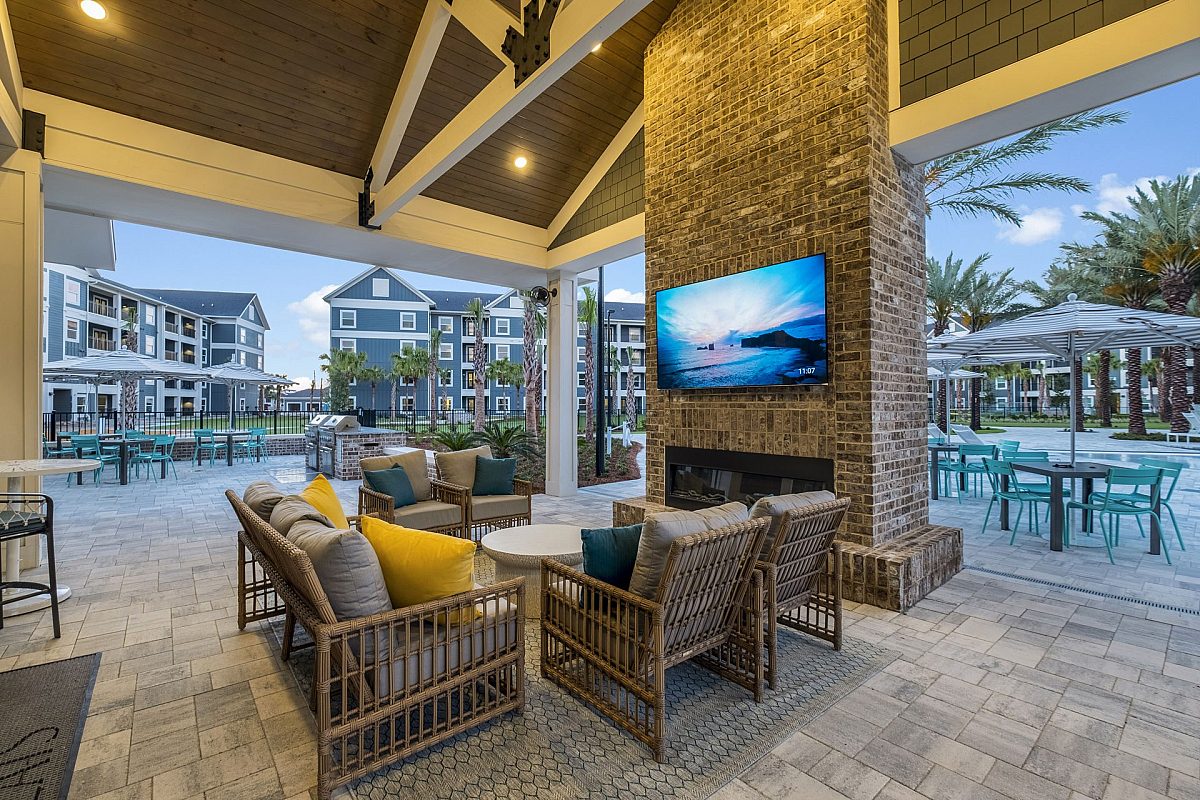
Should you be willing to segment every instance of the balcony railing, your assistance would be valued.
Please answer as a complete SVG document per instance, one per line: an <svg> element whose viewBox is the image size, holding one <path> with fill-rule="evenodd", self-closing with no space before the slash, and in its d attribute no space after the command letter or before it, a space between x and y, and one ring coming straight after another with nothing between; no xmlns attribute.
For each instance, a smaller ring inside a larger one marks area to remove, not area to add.
<svg viewBox="0 0 1200 800"><path fill-rule="evenodd" d="M92 301L89 304L88 308L91 313L112 318L116 318L117 314L114 306L108 303Z"/></svg>
<svg viewBox="0 0 1200 800"><path fill-rule="evenodd" d="M108 351L114 351L116 348L116 341L111 339L106 339L93 337L88 340L88 347L92 349Z"/></svg>
<svg viewBox="0 0 1200 800"><path fill-rule="evenodd" d="M195 364L196 360L194 354L185 353L182 354L181 361L188 364Z"/></svg>
<svg viewBox="0 0 1200 800"><path fill-rule="evenodd" d="M194 338L197 336L195 327L190 327L185 325L182 329L182 335L190 338Z"/></svg>
<svg viewBox="0 0 1200 800"><path fill-rule="evenodd" d="M165 323L164 328L167 333L175 334L179 334L180 330L178 323L171 323L167 322L169 323Z"/></svg>
<svg viewBox="0 0 1200 800"><path fill-rule="evenodd" d="M164 351L164 356L165 360L172 361L179 361L179 353L172 351Z"/></svg>

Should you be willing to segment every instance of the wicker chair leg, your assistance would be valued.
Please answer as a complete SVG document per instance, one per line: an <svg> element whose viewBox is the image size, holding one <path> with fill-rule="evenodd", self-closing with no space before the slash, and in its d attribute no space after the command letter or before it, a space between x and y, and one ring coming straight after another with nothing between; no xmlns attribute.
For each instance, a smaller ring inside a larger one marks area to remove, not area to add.
<svg viewBox="0 0 1200 800"><path fill-rule="evenodd" d="M756 572L751 587L751 601L754 612L751 616L753 633L754 686L753 691L756 703L762 703L764 691L764 627L762 623L763 611L763 586L760 573Z"/></svg>
<svg viewBox="0 0 1200 800"><path fill-rule="evenodd" d="M655 628L652 641L654 653L654 718L652 735L655 760L659 763L664 763L666 759L666 750L668 739L665 717L665 668L663 656L665 645L665 636L661 616L655 619Z"/></svg>
<svg viewBox="0 0 1200 800"><path fill-rule="evenodd" d="M285 662L289 660L293 645L296 618L290 609L285 614L283 637L281 648L281 660Z"/></svg>
<svg viewBox="0 0 1200 800"><path fill-rule="evenodd" d="M239 602L237 616L237 622L239 630L245 630L247 623L247 614L246 605L247 601L246 572L248 565L247 551L244 544L239 538L237 543L238 553L238 592Z"/></svg>

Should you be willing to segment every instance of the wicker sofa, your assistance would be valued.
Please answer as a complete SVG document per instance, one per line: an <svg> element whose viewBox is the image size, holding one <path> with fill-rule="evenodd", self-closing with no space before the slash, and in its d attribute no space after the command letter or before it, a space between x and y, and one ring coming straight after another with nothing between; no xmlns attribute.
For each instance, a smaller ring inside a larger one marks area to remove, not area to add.
<svg viewBox="0 0 1200 800"><path fill-rule="evenodd" d="M759 518L677 538L671 544L654 600L611 585L550 559L543 559L542 630L541 670L544 676L586 701L651 748L657 760L663 761L668 741L666 722L666 670L687 660L724 648L736 637L749 636L749 641L736 642L736 651L745 656L738 662L725 658L702 662L751 691L757 702L763 696L764 670L763 626L736 625L743 604L748 604L761 619L763 598L762 574L754 568L769 521Z"/></svg>
<svg viewBox="0 0 1200 800"><path fill-rule="evenodd" d="M238 625L285 616L281 658L287 660L295 648L293 638L297 622L311 636L315 659L310 705L317 721L318 799L327 800L335 788L524 705L524 579L517 578L431 602L362 617L338 619L308 554L278 531L232 491L225 493L239 520ZM470 624L445 624L472 609L479 618Z"/></svg>

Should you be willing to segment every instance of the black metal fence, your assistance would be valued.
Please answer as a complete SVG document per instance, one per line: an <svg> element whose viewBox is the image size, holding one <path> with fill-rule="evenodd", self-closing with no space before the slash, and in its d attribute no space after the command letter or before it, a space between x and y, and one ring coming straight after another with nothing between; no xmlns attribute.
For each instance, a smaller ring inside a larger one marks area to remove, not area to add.
<svg viewBox="0 0 1200 800"><path fill-rule="evenodd" d="M195 429L224 429L229 427L229 413L201 412L136 412L122 413L114 411L98 412L52 412L43 413L43 436L48 440L53 440L62 435L109 432L124 428L162 435L190 435ZM234 428L241 430L253 428L266 428L269 434L302 434L313 413L305 411L265 411L249 410L234 412Z"/></svg>

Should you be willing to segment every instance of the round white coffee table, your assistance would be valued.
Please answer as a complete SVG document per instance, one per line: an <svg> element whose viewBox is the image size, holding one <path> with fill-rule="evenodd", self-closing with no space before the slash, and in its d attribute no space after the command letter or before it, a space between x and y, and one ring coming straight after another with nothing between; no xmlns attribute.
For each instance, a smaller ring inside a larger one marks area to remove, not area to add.
<svg viewBox="0 0 1200 800"><path fill-rule="evenodd" d="M534 524L498 530L484 535L481 541L482 550L496 562L496 580L507 580L517 577L526 578L525 613L526 618L541 618L541 559L549 558L569 566L579 566L583 561L580 527L554 524Z"/></svg>

